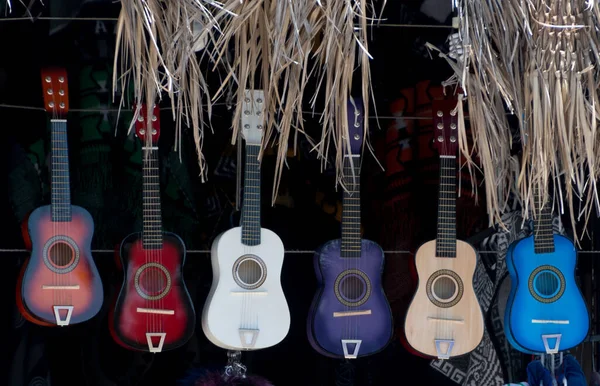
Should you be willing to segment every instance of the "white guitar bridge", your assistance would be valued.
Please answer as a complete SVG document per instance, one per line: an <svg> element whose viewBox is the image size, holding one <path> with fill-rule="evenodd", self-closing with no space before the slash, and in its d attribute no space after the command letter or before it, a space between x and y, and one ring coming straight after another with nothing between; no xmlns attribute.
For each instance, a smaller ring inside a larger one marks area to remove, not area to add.
<svg viewBox="0 0 600 386"><path fill-rule="evenodd" d="M156 353L161 352L163 347L166 335L166 333L146 333L147 342L150 354L151 353ZM158 345L155 346L152 339L152 338L156 337L160 338L159 339Z"/></svg>
<svg viewBox="0 0 600 386"><path fill-rule="evenodd" d="M349 359L356 359L358 356L359 351L362 340L341 340L342 345L344 354L344 358ZM348 344L353 344L355 345L352 354L350 354L348 348Z"/></svg>
<svg viewBox="0 0 600 386"><path fill-rule="evenodd" d="M73 311L74 306L53 306L53 307L56 323L59 326L69 326ZM62 317L61 319L60 311L65 311L66 309L66 314L64 320Z"/></svg>
<svg viewBox="0 0 600 386"><path fill-rule="evenodd" d="M436 350L438 359L450 359L451 352L454 344L454 340L448 339L436 339L435 342Z"/></svg>
<svg viewBox="0 0 600 386"><path fill-rule="evenodd" d="M247 348L252 348L255 346L259 331L258 329L241 329L240 327L239 332L240 338L242 346L242 347Z"/></svg>
<svg viewBox="0 0 600 386"><path fill-rule="evenodd" d="M542 338L546 352L546 354L555 354L559 352L561 336L563 334L548 334L546 335L542 335ZM551 339L557 339L553 348L550 348L549 341Z"/></svg>

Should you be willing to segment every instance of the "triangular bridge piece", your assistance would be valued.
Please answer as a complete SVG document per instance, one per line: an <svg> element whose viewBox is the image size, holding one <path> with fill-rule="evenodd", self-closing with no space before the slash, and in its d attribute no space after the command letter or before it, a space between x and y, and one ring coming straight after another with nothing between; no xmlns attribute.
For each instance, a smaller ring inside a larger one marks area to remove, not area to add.
<svg viewBox="0 0 600 386"><path fill-rule="evenodd" d="M157 353L161 352L163 347L166 335L166 333L146 333L147 342L149 351L151 353ZM158 337L159 339L158 345L154 345L152 338L156 338L154 337Z"/></svg>
<svg viewBox="0 0 600 386"><path fill-rule="evenodd" d="M59 326L69 326L73 311L74 306L53 306L53 307L56 323ZM66 311L65 317L63 319L61 316L61 311Z"/></svg>
<svg viewBox="0 0 600 386"><path fill-rule="evenodd" d="M454 343L454 340L448 339L436 339L435 342L437 355L438 359L448 359L450 358Z"/></svg>
<svg viewBox="0 0 600 386"><path fill-rule="evenodd" d="M548 334L546 335L542 335L542 338L546 352L546 354L555 354L559 352L560 346L561 334ZM556 339L555 340L553 347L550 347L550 343L552 339Z"/></svg>
<svg viewBox="0 0 600 386"><path fill-rule="evenodd" d="M344 354L344 358L349 359L356 359L358 356L360 347L362 340L341 340L343 350ZM351 354L349 351L349 344L354 344L354 351L353 349Z"/></svg>
<svg viewBox="0 0 600 386"><path fill-rule="evenodd" d="M247 348L252 348L255 346L259 331L258 329L244 329L240 328L239 331L240 338L242 346L242 347Z"/></svg>

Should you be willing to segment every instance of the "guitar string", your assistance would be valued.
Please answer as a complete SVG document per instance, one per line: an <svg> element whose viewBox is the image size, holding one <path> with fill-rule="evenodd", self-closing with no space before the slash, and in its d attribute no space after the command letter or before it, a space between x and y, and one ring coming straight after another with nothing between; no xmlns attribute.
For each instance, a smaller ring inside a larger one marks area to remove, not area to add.
<svg viewBox="0 0 600 386"><path fill-rule="evenodd" d="M144 256L144 266L147 266L149 259L150 247L148 231L149 217L151 212L149 211L147 194L145 192L147 188L148 180L147 160L148 154L148 140L144 137L143 144L142 158L143 172L143 185L142 189L143 205L143 212L142 245ZM152 314L146 313L145 317L146 321L146 333L152 332ZM144 293L143 286L145 277L143 270L140 272L139 283L138 281L140 292ZM138 107L135 114L140 116L136 119L146 120L142 111ZM150 308L149 300L144 296L144 304L146 308Z"/></svg>

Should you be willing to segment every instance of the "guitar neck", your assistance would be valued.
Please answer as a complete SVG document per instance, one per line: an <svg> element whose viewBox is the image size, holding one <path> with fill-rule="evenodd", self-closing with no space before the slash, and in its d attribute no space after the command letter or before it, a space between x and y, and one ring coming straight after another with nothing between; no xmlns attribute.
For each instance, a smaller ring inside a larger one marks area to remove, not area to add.
<svg viewBox="0 0 600 386"><path fill-rule="evenodd" d="M69 162L67 132L67 121L64 119L52 119L51 122L51 209L52 222L67 222L71 221L71 202L70 193Z"/></svg>
<svg viewBox="0 0 600 386"><path fill-rule="evenodd" d="M353 156L345 156L343 168L345 181L345 189L343 195L342 223L341 241L342 239L341 252L341 256L345 258L359 258L361 255L361 236L360 232L361 222L360 181L360 156L355 155Z"/></svg>
<svg viewBox="0 0 600 386"><path fill-rule="evenodd" d="M261 183L260 164L258 158L261 146L257 144L250 144L246 143L246 154L244 180L244 187L242 209L241 219L242 237L242 244L250 246L255 246L261 244L261 198L260 194L261 188Z"/></svg>
<svg viewBox="0 0 600 386"><path fill-rule="evenodd" d="M438 206L438 216L436 246L436 256L443 258L452 258L456 257L456 166L456 157L452 156L440 156L440 176Z"/></svg>
<svg viewBox="0 0 600 386"><path fill-rule="evenodd" d="M549 199L542 207L543 200L537 188L534 192L535 211L534 232L534 250L536 254L547 253L551 253L555 250L553 233L552 216L552 205Z"/></svg>
<svg viewBox="0 0 600 386"><path fill-rule="evenodd" d="M163 243L160 188L159 160L158 155L158 147L143 147L143 224L142 239L144 249L161 249Z"/></svg>

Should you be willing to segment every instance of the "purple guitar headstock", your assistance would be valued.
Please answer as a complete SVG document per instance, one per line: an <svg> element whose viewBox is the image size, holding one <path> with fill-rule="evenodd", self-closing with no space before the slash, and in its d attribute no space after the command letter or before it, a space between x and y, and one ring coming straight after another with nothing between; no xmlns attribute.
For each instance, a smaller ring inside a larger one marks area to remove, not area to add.
<svg viewBox="0 0 600 386"><path fill-rule="evenodd" d="M360 155L362 150L364 131L364 113L362 100L359 98L353 98L348 101L348 130L350 141L350 147L351 155ZM347 149L344 143L344 153L347 153Z"/></svg>

